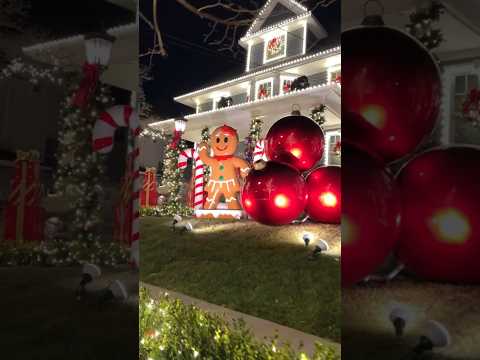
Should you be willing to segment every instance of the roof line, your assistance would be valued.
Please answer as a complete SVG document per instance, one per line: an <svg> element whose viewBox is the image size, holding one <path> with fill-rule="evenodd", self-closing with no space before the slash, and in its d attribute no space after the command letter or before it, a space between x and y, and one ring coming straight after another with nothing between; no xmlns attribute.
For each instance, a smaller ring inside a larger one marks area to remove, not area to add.
<svg viewBox="0 0 480 360"><path fill-rule="evenodd" d="M23 52L28 52L50 48L65 44L69 44L85 40L84 39L85 34L80 34L72 36L58 39L32 45L21 48ZM121 35L124 33L137 28L137 23L133 22L135 23L130 23L114 27L107 29L107 33L111 35Z"/></svg>

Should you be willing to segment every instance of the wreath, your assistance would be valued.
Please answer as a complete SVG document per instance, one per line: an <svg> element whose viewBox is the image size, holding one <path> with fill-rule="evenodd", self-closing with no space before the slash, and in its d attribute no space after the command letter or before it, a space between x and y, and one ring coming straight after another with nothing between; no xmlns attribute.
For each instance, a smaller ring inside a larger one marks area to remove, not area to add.
<svg viewBox="0 0 480 360"><path fill-rule="evenodd" d="M477 127L480 126L480 89L472 89L467 97L467 98L463 105L463 112L464 118L468 121L472 122L473 125Z"/></svg>

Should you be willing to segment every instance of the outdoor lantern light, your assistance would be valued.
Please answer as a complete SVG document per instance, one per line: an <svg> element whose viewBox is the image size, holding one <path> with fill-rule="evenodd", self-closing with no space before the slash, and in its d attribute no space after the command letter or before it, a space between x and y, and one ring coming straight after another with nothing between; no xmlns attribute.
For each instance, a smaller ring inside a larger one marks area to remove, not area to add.
<svg viewBox="0 0 480 360"><path fill-rule="evenodd" d="M106 32L102 33L93 33L85 35L85 43L86 55L87 63L94 64L106 67L110 60L111 53L113 42L115 41L115 37L108 34Z"/></svg>
<svg viewBox="0 0 480 360"><path fill-rule="evenodd" d="M183 133L184 132L186 128L187 120L182 118L178 118L180 119L175 119L175 131L179 133Z"/></svg>
<svg viewBox="0 0 480 360"><path fill-rule="evenodd" d="M115 300L125 301L128 297L128 293L124 284L119 280L116 280L110 284L103 292L102 296L100 298L100 304L102 304Z"/></svg>
<svg viewBox="0 0 480 360"><path fill-rule="evenodd" d="M304 242L306 247L308 247L309 244L311 240L311 234L309 233L305 233L302 238L303 242Z"/></svg>

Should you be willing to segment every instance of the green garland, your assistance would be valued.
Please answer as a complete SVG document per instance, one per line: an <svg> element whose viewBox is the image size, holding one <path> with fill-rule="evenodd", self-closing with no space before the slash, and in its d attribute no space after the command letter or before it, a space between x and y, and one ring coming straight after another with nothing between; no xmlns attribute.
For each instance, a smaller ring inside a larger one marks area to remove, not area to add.
<svg viewBox="0 0 480 360"><path fill-rule="evenodd" d="M210 138L210 132L208 127L204 127L201 132L201 142L203 142L208 143ZM204 166L203 172L204 170L204 174L203 181L204 179L204 184L207 184L209 180L210 172L210 167L208 166Z"/></svg>
<svg viewBox="0 0 480 360"><path fill-rule="evenodd" d="M410 14L410 23L406 25L406 31L425 45L430 50L440 46L443 40L443 35L441 30L432 28L432 24L439 21L441 15L444 11L444 6L439 1L433 0L428 7L418 9Z"/></svg>
<svg viewBox="0 0 480 360"><path fill-rule="evenodd" d="M283 346L279 345L277 338L273 338L269 343L257 341L248 330L242 320L237 320L229 323L222 317L210 314L193 306L188 306L178 300L170 299L167 294L157 300L151 298L144 287L140 289L139 312L139 360L159 360L176 359L193 360L197 359L250 360L339 360L340 356L330 347L317 343L314 357L310 358L304 352L296 353L289 344Z"/></svg>
<svg viewBox="0 0 480 360"><path fill-rule="evenodd" d="M64 241L56 240L54 241L46 242L39 245L30 243L13 247L5 245L0 247L0 265L5 266L71 266L83 264L87 262L94 263L98 265L115 266L121 264L126 264L130 256L128 249L116 242L104 242L94 241L91 245L81 241Z"/></svg>
<svg viewBox="0 0 480 360"><path fill-rule="evenodd" d="M246 161L253 164L253 154L257 143L260 139L263 123L263 121L258 117L254 117L251 121L250 126L249 133L246 139L246 147L244 156Z"/></svg>
<svg viewBox="0 0 480 360"><path fill-rule="evenodd" d="M182 177L183 173L181 169L178 168L178 158L181 150L185 149L185 144L181 140L176 148L172 148L171 142L167 142L165 149L164 160L164 170L162 180L162 185L167 187L169 190L169 195L166 201L160 207L160 214L163 216L171 216L178 215L187 216L192 214L192 210L183 203L181 194L182 182Z"/></svg>
<svg viewBox="0 0 480 360"><path fill-rule="evenodd" d="M104 165L103 156L93 152L91 143L93 127L101 112L114 104L107 86L99 85L92 99L84 111L76 107L71 103L72 95L76 90L77 85L72 85L68 96L62 104L61 115L59 127L59 148L57 153L58 167L55 176L55 190L59 193L63 194L70 199L71 209L74 209L74 216L70 230L69 239L74 240L93 242L100 239L101 233L103 200L104 192L101 185L104 174Z"/></svg>

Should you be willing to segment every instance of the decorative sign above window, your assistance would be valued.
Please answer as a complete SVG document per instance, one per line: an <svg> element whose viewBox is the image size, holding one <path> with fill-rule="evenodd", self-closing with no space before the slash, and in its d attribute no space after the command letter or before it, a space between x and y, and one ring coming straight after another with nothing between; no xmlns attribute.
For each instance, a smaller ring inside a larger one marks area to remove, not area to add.
<svg viewBox="0 0 480 360"><path fill-rule="evenodd" d="M264 58L264 63L278 59L286 56L286 46L287 48L286 39L286 33L282 34L277 34L269 37L265 39Z"/></svg>

